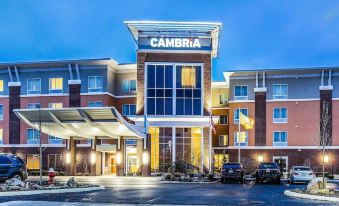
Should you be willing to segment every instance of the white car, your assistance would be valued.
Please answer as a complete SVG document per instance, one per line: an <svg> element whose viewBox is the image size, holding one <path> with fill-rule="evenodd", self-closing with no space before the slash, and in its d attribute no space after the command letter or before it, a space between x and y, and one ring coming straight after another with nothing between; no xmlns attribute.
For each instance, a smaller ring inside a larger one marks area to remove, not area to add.
<svg viewBox="0 0 339 206"><path fill-rule="evenodd" d="M311 181L315 176L314 172L312 171L310 167L304 166L293 166L290 171L289 174L289 176L291 184L292 184L296 182L306 182L306 183Z"/></svg>

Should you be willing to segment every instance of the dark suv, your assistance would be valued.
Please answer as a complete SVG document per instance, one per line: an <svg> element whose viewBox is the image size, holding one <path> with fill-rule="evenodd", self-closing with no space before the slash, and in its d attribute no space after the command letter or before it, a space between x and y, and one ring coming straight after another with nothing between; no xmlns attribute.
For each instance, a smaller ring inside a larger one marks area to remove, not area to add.
<svg viewBox="0 0 339 206"><path fill-rule="evenodd" d="M27 171L26 166L22 159L19 157L15 155L9 154L0 154L0 180L3 180L12 178L16 178L23 181L24 180L27 178Z"/></svg>
<svg viewBox="0 0 339 206"><path fill-rule="evenodd" d="M227 181L231 180L233 181L237 181L241 183L243 182L243 176L244 176L242 164L238 163L224 163L223 166L221 172L222 170L221 182L224 183Z"/></svg>
<svg viewBox="0 0 339 206"><path fill-rule="evenodd" d="M281 174L280 169L277 163L273 162L268 162L270 163L260 163L256 172L256 183L259 183L265 181L269 182L273 182L277 184L280 184Z"/></svg>

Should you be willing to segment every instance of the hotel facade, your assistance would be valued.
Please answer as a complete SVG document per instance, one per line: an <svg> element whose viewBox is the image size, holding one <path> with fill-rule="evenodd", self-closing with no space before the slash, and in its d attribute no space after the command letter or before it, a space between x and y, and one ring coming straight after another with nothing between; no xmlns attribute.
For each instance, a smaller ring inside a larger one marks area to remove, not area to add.
<svg viewBox="0 0 339 206"><path fill-rule="evenodd" d="M196 170L207 173L218 169L223 161L237 162L240 153L240 161L244 163L251 161L283 161L286 168L296 165L309 165L313 167L321 165L321 156L318 137L323 102L327 103L331 116L330 131L332 142L328 149L329 165L337 165L339 125L339 70L335 68L319 68L255 71L230 71L223 73L224 81L212 82L211 76L213 67L212 60L218 56L219 43L221 27L220 23L130 21L125 23L137 45L137 64L119 64L111 59L64 60L60 61L0 64L0 151L17 154L25 160L29 171L37 171L41 163L44 171L51 167L69 174L114 175L139 175L148 176L152 173L165 172L175 161L185 161L195 166ZM239 111L255 120L255 127L247 132L243 127L239 136ZM38 151L41 145L42 151L41 158Z"/></svg>

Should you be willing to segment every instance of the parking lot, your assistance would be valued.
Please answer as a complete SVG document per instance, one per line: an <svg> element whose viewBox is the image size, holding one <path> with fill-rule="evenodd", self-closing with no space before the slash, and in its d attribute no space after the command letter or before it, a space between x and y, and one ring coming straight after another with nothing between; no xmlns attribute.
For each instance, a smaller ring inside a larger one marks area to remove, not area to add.
<svg viewBox="0 0 339 206"><path fill-rule="evenodd" d="M81 202L82 204L93 203L140 204L185 204L208 205L301 205L333 205L333 203L297 199L288 197L283 194L284 190L300 187L303 188L307 185L298 184L294 185L290 185L283 183L279 185L267 184L256 184L252 181L245 184L230 183L226 184L216 183L187 184L183 183L179 184L167 183L160 182L160 178L148 177L125 177L100 176L96 177L80 177L76 178L79 182L97 184L105 186L105 190L83 193L55 194L11 197L11 198L1 197L0 202L17 201L43 201L72 202ZM68 177L59 177L58 180L65 181ZM23 203L22 205L28 205Z"/></svg>

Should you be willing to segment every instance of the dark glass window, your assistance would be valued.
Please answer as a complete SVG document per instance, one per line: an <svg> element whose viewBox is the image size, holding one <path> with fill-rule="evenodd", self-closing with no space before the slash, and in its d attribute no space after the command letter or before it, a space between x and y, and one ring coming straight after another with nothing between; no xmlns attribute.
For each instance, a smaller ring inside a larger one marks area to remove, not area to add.
<svg viewBox="0 0 339 206"><path fill-rule="evenodd" d="M147 79L148 85L147 92L147 115L172 115L173 113L173 73L173 65L147 65Z"/></svg>

